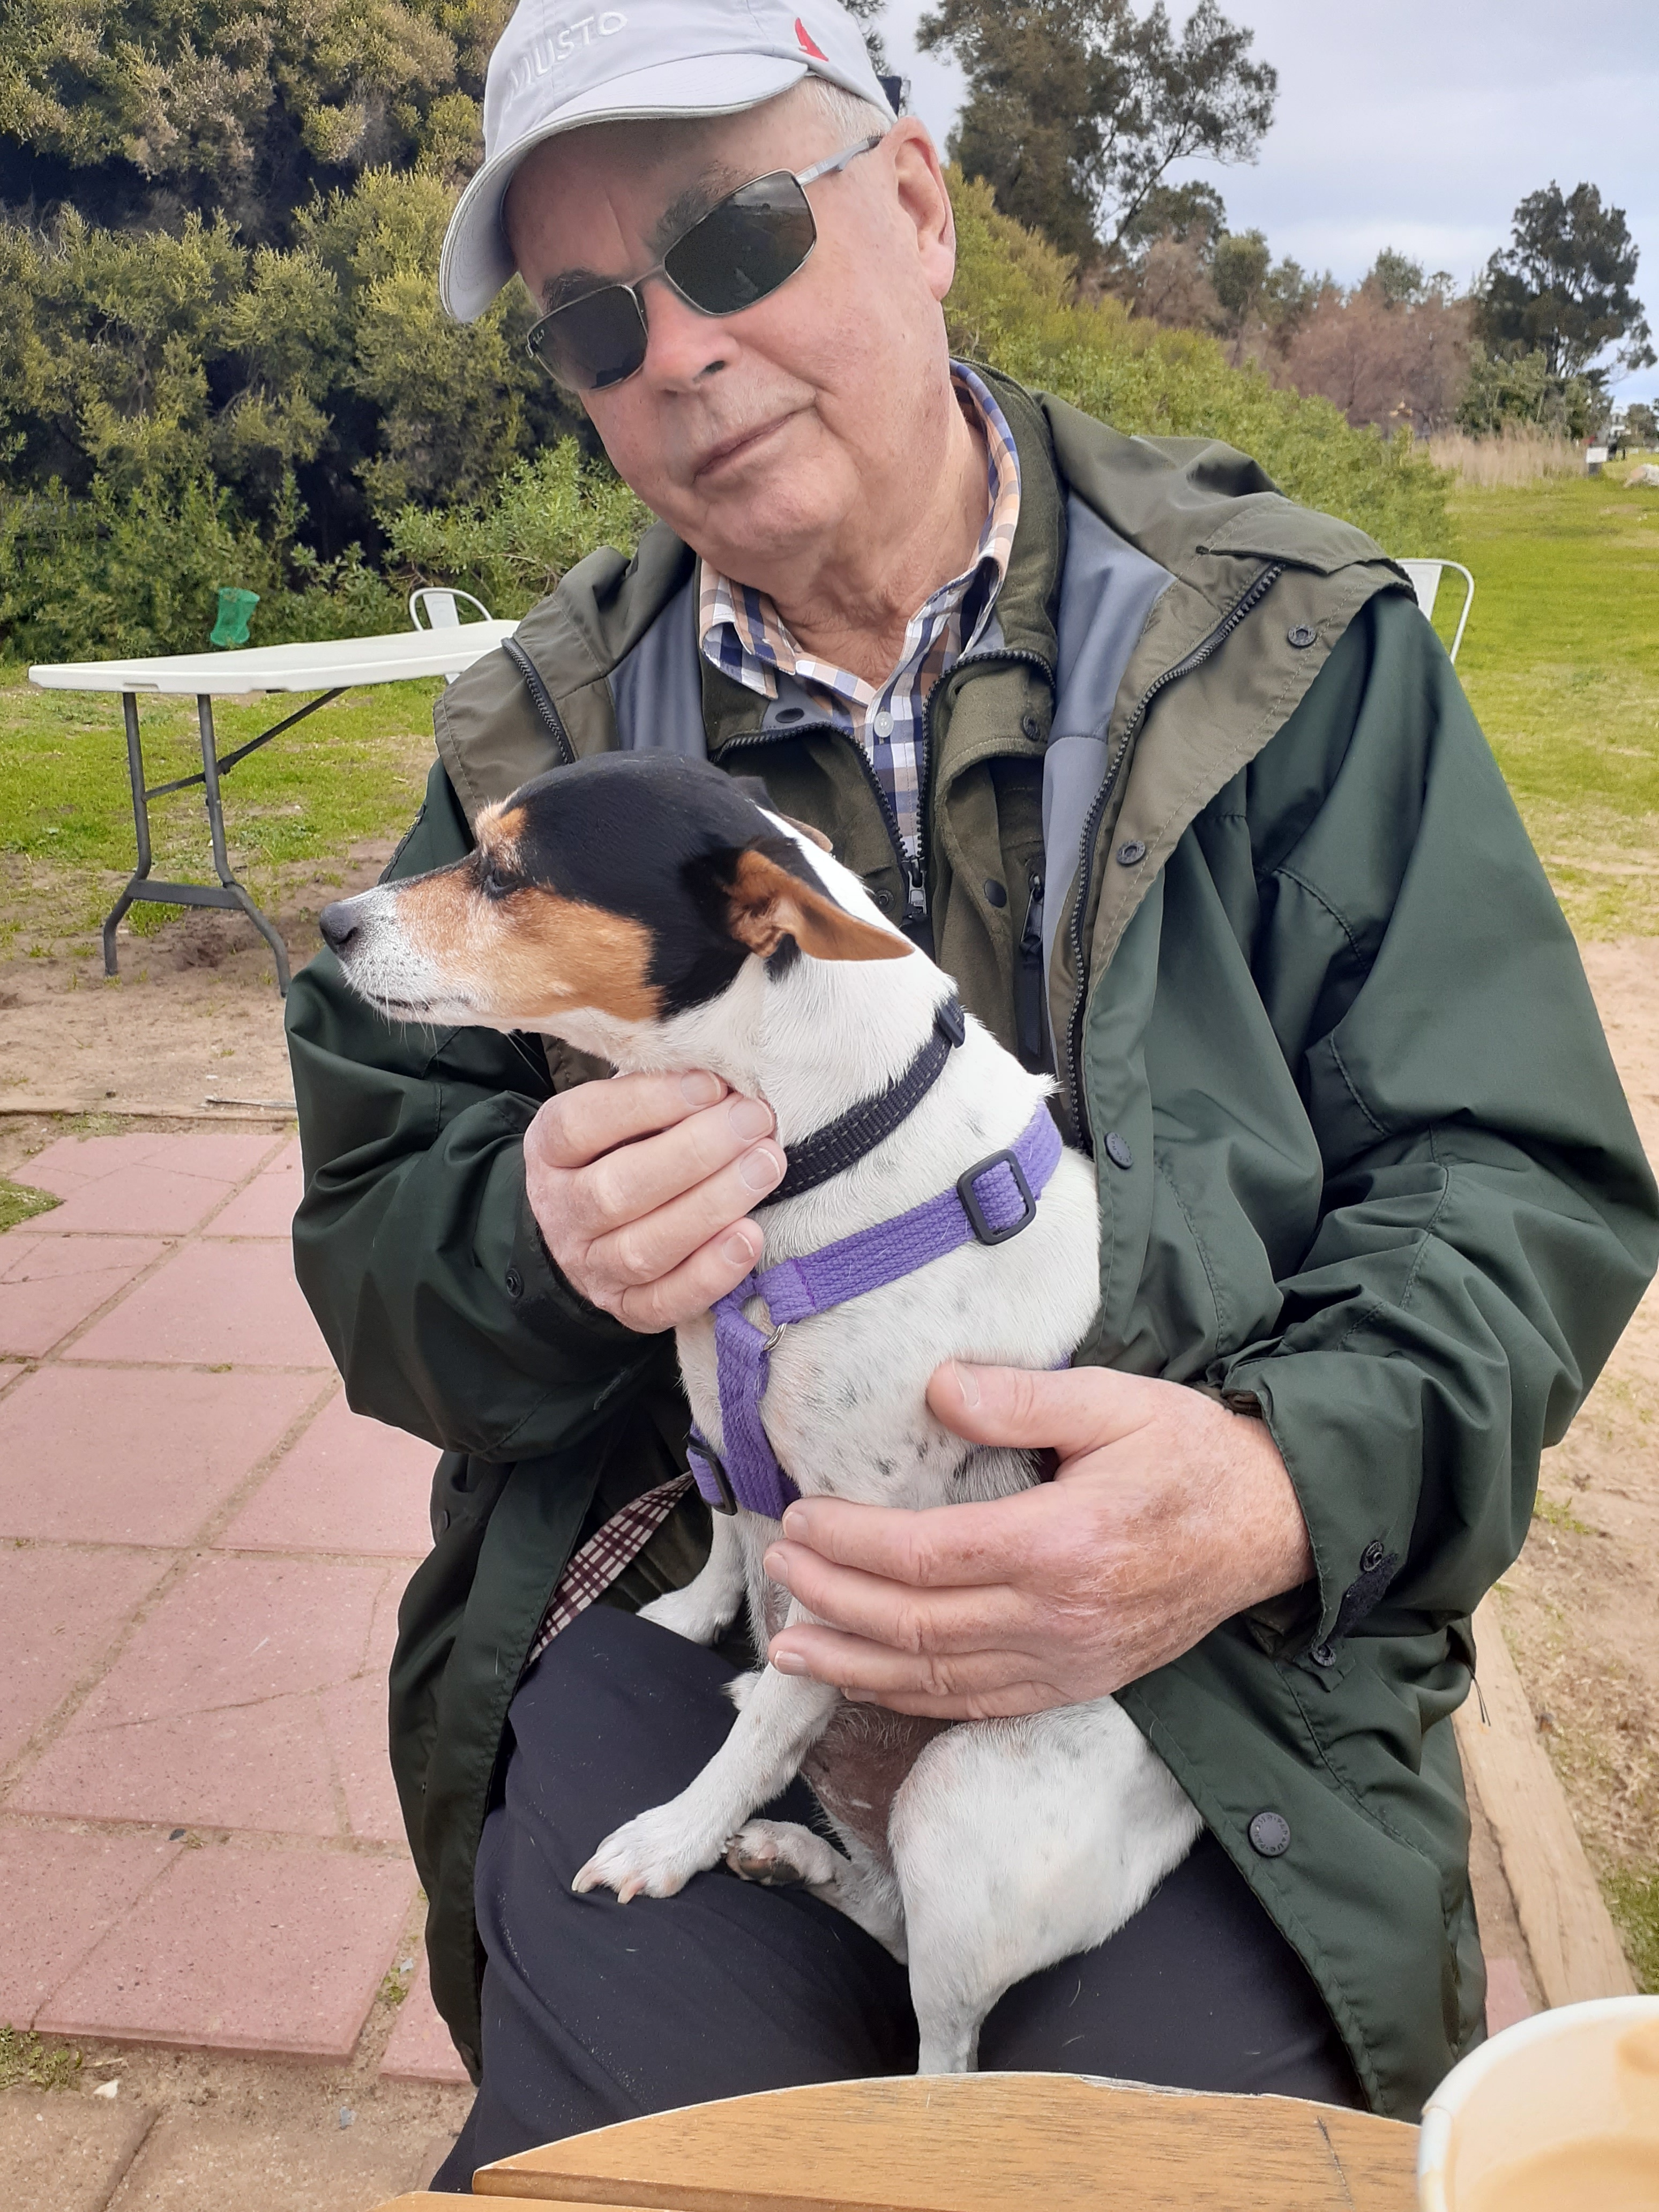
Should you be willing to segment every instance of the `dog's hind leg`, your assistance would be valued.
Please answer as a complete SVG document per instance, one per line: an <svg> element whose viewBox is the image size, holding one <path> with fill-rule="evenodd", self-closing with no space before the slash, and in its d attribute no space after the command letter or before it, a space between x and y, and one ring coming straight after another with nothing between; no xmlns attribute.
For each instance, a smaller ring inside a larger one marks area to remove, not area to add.
<svg viewBox="0 0 1659 2212"><path fill-rule="evenodd" d="M845 1856L807 1827L796 1823L757 1820L748 1822L726 1846L726 1865L745 1880L767 1886L800 1886L842 1912L903 1963L907 1957L903 1907L893 1872L854 1843Z"/></svg>
<svg viewBox="0 0 1659 2212"><path fill-rule="evenodd" d="M1189 1801L1122 1710L1109 1698L1013 1720L964 1723L941 1735L926 1747L895 1798L889 1832L908 1926L911 1992L921 2033L919 2073L971 2071L985 2015L1008 1988L1039 1970L1102 1943L1135 1912L1188 1850L1202 1824Z"/></svg>
<svg viewBox="0 0 1659 2212"><path fill-rule="evenodd" d="M745 1547L734 1516L715 1514L709 1558L690 1583L640 1607L640 1616L700 1645L711 1646L738 1616L746 1589Z"/></svg>

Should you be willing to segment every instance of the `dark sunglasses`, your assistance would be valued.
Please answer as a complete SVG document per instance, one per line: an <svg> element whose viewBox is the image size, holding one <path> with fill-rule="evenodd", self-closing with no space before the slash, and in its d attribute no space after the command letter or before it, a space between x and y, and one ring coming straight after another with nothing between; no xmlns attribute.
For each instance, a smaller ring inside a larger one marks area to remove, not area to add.
<svg viewBox="0 0 1659 2212"><path fill-rule="evenodd" d="M800 173L774 172L741 185L680 234L655 266L631 283L607 284L547 313L529 331L526 342L532 356L554 380L578 392L605 389L630 379L643 367L649 337L642 287L660 276L697 312L716 319L738 313L775 291L804 265L818 235L804 187L842 168L883 142L877 134Z"/></svg>

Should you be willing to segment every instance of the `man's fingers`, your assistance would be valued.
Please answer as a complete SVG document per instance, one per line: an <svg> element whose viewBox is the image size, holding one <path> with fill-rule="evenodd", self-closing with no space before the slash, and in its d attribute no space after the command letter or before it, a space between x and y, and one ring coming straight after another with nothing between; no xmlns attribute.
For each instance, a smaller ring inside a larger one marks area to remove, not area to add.
<svg viewBox="0 0 1659 2212"><path fill-rule="evenodd" d="M765 1556L766 1572L811 1613L860 1638L871 1638L898 1653L920 1656L963 1652L1017 1641L1026 1609L1019 1595L1002 1583L921 1590L879 1575L832 1562L806 1545L785 1540L770 1546Z"/></svg>
<svg viewBox="0 0 1659 2212"><path fill-rule="evenodd" d="M806 1546L821 1559L920 1589L956 1589L1005 1583L1010 1559L1021 1556L1045 1519L1042 1492L1032 1490L990 1504L949 1504L912 1512L817 1496L790 1505L781 1522L787 1549ZM798 1592L804 1604L815 1604L803 1590Z"/></svg>
<svg viewBox="0 0 1659 2212"><path fill-rule="evenodd" d="M580 1169L617 1147L673 1127L714 1105L726 1095L726 1085L707 1071L695 1070L683 1073L633 1074L577 1085L544 1103L526 1133L526 1144L548 1168Z"/></svg>
<svg viewBox="0 0 1659 2212"><path fill-rule="evenodd" d="M657 1334L702 1313L738 1284L758 1263L764 1242L758 1224L745 1218L720 1233L665 1275L641 1286L626 1289L612 1299L611 1310L628 1326L644 1334Z"/></svg>
<svg viewBox="0 0 1659 2212"><path fill-rule="evenodd" d="M749 1163L731 1185L742 1194L726 1218L747 1210L781 1178L785 1162L773 1134L775 1121L769 1108L753 1099L734 1095L672 1128L619 1146L573 1177L567 1189L574 1224L593 1239L639 1221L699 1188L735 1163ZM706 1237L717 1224L711 1214L700 1234ZM769 1178L757 1170L763 1162L776 1166Z"/></svg>
<svg viewBox="0 0 1659 2212"><path fill-rule="evenodd" d="M734 1228L782 1177L786 1165L781 1150L770 1140L753 1146L720 1170L607 1234L595 1237L588 1246L585 1261L590 1273L622 1289L652 1284L669 1273L722 1231ZM757 1255L761 1243L758 1228L753 1230Z"/></svg>
<svg viewBox="0 0 1659 2212"><path fill-rule="evenodd" d="M1033 1669L1030 1656L1017 1650L986 1649L945 1655L915 1656L828 1626L803 1623L781 1631L769 1648L769 1662L781 1673L808 1675L842 1689L856 1700L886 1705L901 1698L935 1702L986 1700L1018 1687L1029 1689ZM1004 1710L1035 1710L1029 1703Z"/></svg>
<svg viewBox="0 0 1659 2212"><path fill-rule="evenodd" d="M1158 1385L1096 1366L1055 1371L976 1365L953 1360L936 1370L928 1385L927 1403L935 1418L955 1433L982 1444L1054 1449L1065 1461L1129 1436L1155 1417Z"/></svg>

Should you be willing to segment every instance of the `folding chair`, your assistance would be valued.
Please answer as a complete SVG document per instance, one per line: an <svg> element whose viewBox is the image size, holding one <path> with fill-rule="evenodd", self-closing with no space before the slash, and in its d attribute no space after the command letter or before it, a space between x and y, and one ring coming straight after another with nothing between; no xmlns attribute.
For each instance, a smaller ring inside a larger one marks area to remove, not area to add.
<svg viewBox="0 0 1659 2212"><path fill-rule="evenodd" d="M1443 573L1449 568L1455 569L1466 581L1466 596L1448 657L1455 663L1468 620L1474 593L1474 580L1470 571L1460 562L1441 560L1404 560L1399 563L1409 579L1424 617L1431 621Z"/></svg>
<svg viewBox="0 0 1659 2212"><path fill-rule="evenodd" d="M408 603L412 628L435 630L461 627L461 618L458 602L465 600L485 622L492 619L487 608L475 595L453 587L421 586L410 593ZM446 672L446 682L453 683L462 671L459 668Z"/></svg>

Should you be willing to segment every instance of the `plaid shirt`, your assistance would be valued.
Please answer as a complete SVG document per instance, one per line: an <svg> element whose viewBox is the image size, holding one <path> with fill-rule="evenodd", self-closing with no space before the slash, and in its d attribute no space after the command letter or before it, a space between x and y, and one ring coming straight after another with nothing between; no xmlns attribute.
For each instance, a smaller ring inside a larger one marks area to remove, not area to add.
<svg viewBox="0 0 1659 2212"><path fill-rule="evenodd" d="M599 1598L650 1540L690 1488L692 1479L689 1474L672 1479L641 1495L610 1518L568 1562L548 1605L525 1662L526 1670L562 1631Z"/></svg>
<svg viewBox="0 0 1659 2212"><path fill-rule="evenodd" d="M766 593L722 577L705 562L700 565L700 636L702 653L722 672L768 697L776 697L780 669L821 700L828 718L854 737L866 754L890 807L904 852L913 864L919 862L921 782L924 766L926 702L933 686L982 635L1006 569L1019 514L1020 479L1017 451L1006 421L985 383L963 364L952 363L953 380L959 396L983 430L988 454L988 514L975 558L968 569L936 590L910 619L899 661L884 680L876 684L811 656L795 643Z"/></svg>

